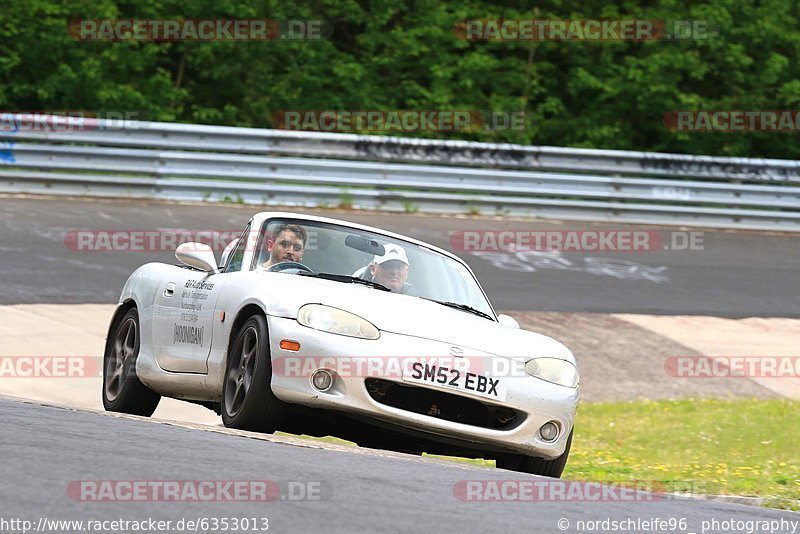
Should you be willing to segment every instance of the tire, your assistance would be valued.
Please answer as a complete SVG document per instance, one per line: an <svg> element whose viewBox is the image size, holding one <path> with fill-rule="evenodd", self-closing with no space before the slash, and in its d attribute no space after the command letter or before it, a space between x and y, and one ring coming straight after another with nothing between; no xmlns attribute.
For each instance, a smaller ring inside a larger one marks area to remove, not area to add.
<svg viewBox="0 0 800 534"><path fill-rule="evenodd" d="M515 455L500 457L497 460L497 467L527 473L554 478L560 478L566 465L571 447L574 429L570 433L563 454L555 459L549 460L521 455Z"/></svg>
<svg viewBox="0 0 800 534"><path fill-rule="evenodd" d="M271 387L272 367L266 318L262 315L258 314L252 316L242 325L229 348L220 407L223 423L227 427L266 433L272 433L277 429L286 412L286 405L273 394Z"/></svg>
<svg viewBox="0 0 800 534"><path fill-rule="evenodd" d="M148 417L152 415L159 403L161 397L143 384L136 374L136 361L138 357L140 346L140 332L137 308L131 308L114 326L107 339L103 365L103 381L102 392L104 408L108 411L118 412Z"/></svg>

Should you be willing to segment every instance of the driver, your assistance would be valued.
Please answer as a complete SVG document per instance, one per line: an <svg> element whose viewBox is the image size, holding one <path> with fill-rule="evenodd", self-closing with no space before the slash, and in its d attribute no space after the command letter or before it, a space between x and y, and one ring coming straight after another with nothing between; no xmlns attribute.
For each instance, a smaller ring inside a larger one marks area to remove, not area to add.
<svg viewBox="0 0 800 534"><path fill-rule="evenodd" d="M301 262L304 252L307 239L307 233L305 229L298 225L294 224L280 224L272 234L276 237L267 240L267 250L270 254L269 259L260 266L265 270L278 263L285 262Z"/></svg>

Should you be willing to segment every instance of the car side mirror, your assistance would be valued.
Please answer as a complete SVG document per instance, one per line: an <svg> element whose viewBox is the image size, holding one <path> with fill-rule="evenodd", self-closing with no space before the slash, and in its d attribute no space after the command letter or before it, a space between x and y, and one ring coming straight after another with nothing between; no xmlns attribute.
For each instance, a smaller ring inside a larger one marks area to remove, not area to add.
<svg viewBox="0 0 800 534"><path fill-rule="evenodd" d="M508 315L504 314L499 314L497 317L499 323L505 326L519 329L520 327L519 323L512 317Z"/></svg>
<svg viewBox="0 0 800 534"><path fill-rule="evenodd" d="M223 251L222 256L220 262L220 268L224 268L227 264L228 259L231 254L238 244L240 239L241 238L236 238L227 245Z"/></svg>
<svg viewBox="0 0 800 534"><path fill-rule="evenodd" d="M209 245L195 242L187 242L178 246L175 253L176 258L183 264L199 269L206 272L217 272L216 260L212 249Z"/></svg>

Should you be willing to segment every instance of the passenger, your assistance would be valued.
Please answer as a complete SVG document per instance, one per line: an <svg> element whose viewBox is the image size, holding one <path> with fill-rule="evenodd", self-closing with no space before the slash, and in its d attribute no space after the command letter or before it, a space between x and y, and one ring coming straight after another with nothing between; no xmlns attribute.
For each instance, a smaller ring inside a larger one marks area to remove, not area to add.
<svg viewBox="0 0 800 534"><path fill-rule="evenodd" d="M406 282L409 272L409 262L405 250L401 247L397 245L385 245L384 255L374 257L372 262L369 266L369 271L372 281L379 283L398 293L407 293L412 286Z"/></svg>

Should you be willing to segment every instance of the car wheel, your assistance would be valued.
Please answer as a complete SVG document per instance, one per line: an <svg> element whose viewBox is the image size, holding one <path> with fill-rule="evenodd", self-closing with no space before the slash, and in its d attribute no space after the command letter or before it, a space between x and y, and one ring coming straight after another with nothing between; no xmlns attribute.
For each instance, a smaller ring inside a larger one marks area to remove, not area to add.
<svg viewBox="0 0 800 534"><path fill-rule="evenodd" d="M137 308L132 308L123 316L107 339L104 357L102 394L104 407L108 411L119 412L149 417L155 411L161 397L141 383L136 374L136 363L140 347L140 333Z"/></svg>
<svg viewBox="0 0 800 534"><path fill-rule="evenodd" d="M570 450L573 436L573 430L569 435L564 452L561 456L551 460L521 455L513 455L498 457L496 464L498 468L508 469L516 471L554 478L559 478L563 472L566 465Z"/></svg>
<svg viewBox="0 0 800 534"><path fill-rule="evenodd" d="M242 325L229 348L220 409L225 427L269 433L274 432L282 420L287 406L274 395L270 387L272 374L271 359L266 318L262 315L253 315Z"/></svg>

